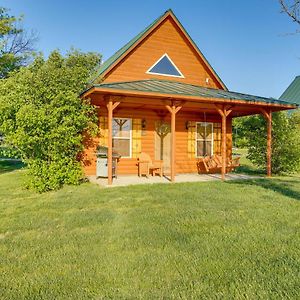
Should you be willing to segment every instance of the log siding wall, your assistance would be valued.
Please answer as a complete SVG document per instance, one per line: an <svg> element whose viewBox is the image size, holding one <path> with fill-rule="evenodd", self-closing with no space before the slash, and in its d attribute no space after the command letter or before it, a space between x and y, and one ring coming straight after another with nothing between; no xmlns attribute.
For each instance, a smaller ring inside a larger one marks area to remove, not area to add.
<svg viewBox="0 0 300 300"><path fill-rule="evenodd" d="M190 158L188 154L188 131L186 128L186 121L204 122L203 118L199 117L199 114L182 112L180 111L176 116L176 173L197 173L197 157ZM114 117L138 119L138 118L146 120L146 128L142 131L141 142L141 151L149 154L154 161L155 157L155 122L162 119L153 111L149 111L126 109L125 108L116 111L113 115ZM96 163L95 150L97 146L104 137L98 137L92 139L86 138L86 148L84 152L84 160L83 158L84 171L86 175L96 175ZM119 174L133 174L137 175L137 158L121 158L118 167ZM230 158L232 154L232 136L231 119L228 117L227 128L227 154ZM105 109L103 109L98 111L99 119L105 117L107 113ZM213 119L207 118L206 122L222 122L218 117ZM163 121L170 122L170 114L167 114Z"/></svg>

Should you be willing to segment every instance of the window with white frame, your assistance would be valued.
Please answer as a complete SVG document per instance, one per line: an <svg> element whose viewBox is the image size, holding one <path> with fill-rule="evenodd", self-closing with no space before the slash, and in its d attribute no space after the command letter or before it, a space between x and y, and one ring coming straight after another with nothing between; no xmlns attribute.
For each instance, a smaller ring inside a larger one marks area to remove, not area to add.
<svg viewBox="0 0 300 300"><path fill-rule="evenodd" d="M118 153L123 157L131 157L131 137L132 123L131 119L125 118L114 118L112 124L112 133L113 139L112 137L113 145L113 151L117 152Z"/></svg>
<svg viewBox="0 0 300 300"><path fill-rule="evenodd" d="M212 156L213 154L213 123L201 122L197 123L196 124L196 155L197 157L208 156Z"/></svg>

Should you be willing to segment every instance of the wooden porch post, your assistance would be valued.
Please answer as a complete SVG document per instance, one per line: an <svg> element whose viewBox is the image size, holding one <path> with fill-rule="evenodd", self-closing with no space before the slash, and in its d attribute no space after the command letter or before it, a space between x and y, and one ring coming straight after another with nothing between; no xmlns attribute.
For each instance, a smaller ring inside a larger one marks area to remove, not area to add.
<svg viewBox="0 0 300 300"><path fill-rule="evenodd" d="M267 124L267 156L267 176L270 177L271 177L272 173L272 113L271 109L269 110L267 110L262 108L261 111L266 120Z"/></svg>
<svg viewBox="0 0 300 300"><path fill-rule="evenodd" d="M222 147L221 145L222 152L222 164L221 177L224 182L225 179L227 160L227 140L226 133L227 119L228 115L232 112L232 109L227 108L224 106L215 105L218 112L221 116L222 120Z"/></svg>
<svg viewBox="0 0 300 300"><path fill-rule="evenodd" d="M113 110L121 103L119 102L113 102L113 98L109 97L106 104L108 113L108 185L111 185L112 183L113 178L112 169L112 146L113 148L112 141L112 126L113 114Z"/></svg>
<svg viewBox="0 0 300 300"><path fill-rule="evenodd" d="M176 107L172 102L172 106L166 105L167 110L170 112L171 116L171 182L174 182L175 180L175 176L176 170L175 172L176 148L176 114L182 107L183 106L178 106Z"/></svg>
<svg viewBox="0 0 300 300"><path fill-rule="evenodd" d="M226 136L226 129L227 123L226 125L227 118L225 114L222 114L222 145L221 150L222 148L222 172L221 174L223 182L225 180L226 168L226 155L227 151Z"/></svg>

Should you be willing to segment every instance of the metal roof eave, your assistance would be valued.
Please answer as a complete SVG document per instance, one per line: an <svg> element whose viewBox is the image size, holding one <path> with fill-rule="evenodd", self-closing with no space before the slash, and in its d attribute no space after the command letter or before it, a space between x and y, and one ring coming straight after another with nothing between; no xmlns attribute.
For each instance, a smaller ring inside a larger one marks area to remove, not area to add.
<svg viewBox="0 0 300 300"><path fill-rule="evenodd" d="M111 88L107 88L100 87L96 85L84 91L81 95L81 97L86 98L94 92L96 93L100 93L104 95L109 95L109 94L121 96L136 96L149 97L158 99L178 100L182 100L206 103L210 102L217 103L223 103L240 104L253 105L281 108L285 110L298 108L298 104L287 103L287 104L283 103L265 102L261 101L227 98L202 97L190 95L174 94L166 93L150 92L131 90L117 89Z"/></svg>

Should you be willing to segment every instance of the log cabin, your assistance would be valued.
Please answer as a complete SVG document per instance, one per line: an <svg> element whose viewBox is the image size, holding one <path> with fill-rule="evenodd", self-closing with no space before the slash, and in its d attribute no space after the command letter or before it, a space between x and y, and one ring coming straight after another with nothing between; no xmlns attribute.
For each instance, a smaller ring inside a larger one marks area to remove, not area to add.
<svg viewBox="0 0 300 300"><path fill-rule="evenodd" d="M229 90L171 10L168 10L101 65L98 75L90 87L81 94L82 98L90 99L91 103L96 106L99 119L99 136L95 138L86 138L83 164L86 175L96 175L96 162L95 149L99 145L108 147L108 184L112 184L113 150L121 155L118 165L118 174L138 174L138 158L141 153L146 153L154 160L163 160L163 174L170 176L170 181L175 181L175 175L182 173L200 173L205 171L198 162L200 158L216 155L221 156L222 167L218 170L225 179L226 163L232 158L232 118L256 114L262 114L267 120L267 150L267 175L271 177L272 112L297 108L296 104L284 101L234 92Z"/></svg>

